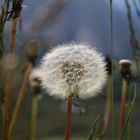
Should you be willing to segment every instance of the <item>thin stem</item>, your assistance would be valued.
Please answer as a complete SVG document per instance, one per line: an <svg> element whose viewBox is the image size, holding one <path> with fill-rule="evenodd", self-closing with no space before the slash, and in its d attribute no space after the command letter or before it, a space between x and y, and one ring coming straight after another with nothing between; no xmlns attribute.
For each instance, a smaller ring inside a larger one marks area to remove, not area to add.
<svg viewBox="0 0 140 140"><path fill-rule="evenodd" d="M132 123L132 117L130 117L128 124L128 140L132 140L132 127L131 129L132 125L131 127ZM131 106L131 97L130 84L129 86L129 90L128 93L129 91L128 100L128 110L130 110Z"/></svg>
<svg viewBox="0 0 140 140"><path fill-rule="evenodd" d="M3 55L5 46L4 41L4 23L3 25L2 21L0 21L0 59Z"/></svg>
<svg viewBox="0 0 140 140"><path fill-rule="evenodd" d="M113 64L112 62L112 66L111 81L111 88L112 92L111 90L112 94L112 140L114 140L115 136L115 124L114 126L115 122L114 124L115 117L114 114L115 110L114 105L114 80L113 82L114 78L114 69ZM114 55L113 40L113 11L112 6L113 0L110 0L109 8L110 12L110 47L111 59L113 63Z"/></svg>
<svg viewBox="0 0 140 140"><path fill-rule="evenodd" d="M10 48L9 52L10 56L10 62L8 74L7 88L5 89L7 89L6 94L7 99L5 105L5 113L4 117L3 132L3 137L2 135L3 140L7 140L7 135L9 127L9 126L11 119L11 111L13 96L13 71L14 51L15 41L16 37L16 33L17 19L13 19L12 22L12 28L10 38Z"/></svg>
<svg viewBox="0 0 140 140"><path fill-rule="evenodd" d="M125 135L125 133L127 129L128 123L134 110L134 108L136 97L137 92L136 89L137 91L137 86L135 82L134 87L134 96L132 102L132 103L128 112L127 116L124 127L123 128L121 135L119 139L119 140L123 140L123 139Z"/></svg>
<svg viewBox="0 0 140 140"><path fill-rule="evenodd" d="M99 121L99 115L98 115L95 120L89 135L87 139L87 140L91 140L95 137L96 131L97 126Z"/></svg>
<svg viewBox="0 0 140 140"><path fill-rule="evenodd" d="M12 20L12 29L10 37L10 48L9 52L11 56L11 58L13 58L14 50L15 43L16 37L16 31L17 23L18 19L16 18Z"/></svg>
<svg viewBox="0 0 140 140"><path fill-rule="evenodd" d="M37 126L36 128L37 124L37 119L38 105L38 95L34 94L32 96L32 108L31 121L31 140L35 140L36 134L36 130Z"/></svg>
<svg viewBox="0 0 140 140"><path fill-rule="evenodd" d="M11 140L12 134L14 130L16 123L20 110L22 103L22 102L24 98L27 87L28 86L29 76L32 69L32 65L33 64L29 63L25 73L24 79L20 90L16 104L15 109L13 113L12 120L11 118L11 123L9 128L8 139Z"/></svg>
<svg viewBox="0 0 140 140"><path fill-rule="evenodd" d="M70 132L71 120L72 106L72 96L70 96L68 97L67 108L67 112L66 121L65 134L65 140L70 140Z"/></svg>
<svg viewBox="0 0 140 140"><path fill-rule="evenodd" d="M126 103L126 99L127 85L127 81L124 79L122 79L122 90L121 103L120 117L120 122L119 131L120 135L121 135L124 125L125 121L126 107L125 108Z"/></svg>
<svg viewBox="0 0 140 140"><path fill-rule="evenodd" d="M109 124L109 120L111 116L111 112L112 98L112 94L111 90L112 92L110 85L111 87L111 75L108 75L108 79L107 92L107 97L106 101L105 112L102 124L100 129L99 136L97 139L97 140L101 140L104 136L107 130Z"/></svg>

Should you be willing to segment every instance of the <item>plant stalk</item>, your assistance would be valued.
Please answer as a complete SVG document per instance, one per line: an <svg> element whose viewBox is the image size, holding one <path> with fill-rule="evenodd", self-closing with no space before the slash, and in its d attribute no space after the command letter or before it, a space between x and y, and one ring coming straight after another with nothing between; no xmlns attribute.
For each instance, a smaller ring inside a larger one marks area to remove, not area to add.
<svg viewBox="0 0 140 140"><path fill-rule="evenodd" d="M125 118L126 116L125 117L126 111L126 106L125 108L126 102L126 96L127 92L126 94L127 90L127 81L124 79L122 79L122 90L121 103L120 117L120 121L119 130L119 134L121 135L125 122Z"/></svg>
<svg viewBox="0 0 140 140"><path fill-rule="evenodd" d="M32 96L32 108L31 121L31 140L35 140L36 136L37 120L38 106L38 95L34 94Z"/></svg>
<svg viewBox="0 0 140 140"><path fill-rule="evenodd" d="M113 42L113 0L109 0L109 8L110 22L110 54L112 62L113 62L114 57L114 53ZM115 138L115 124L114 126L115 122L115 118L114 111L115 113L114 100L114 72L113 63L112 64L112 68L111 66L112 71L111 76L111 85L112 99L112 106L111 104L112 108L112 115L111 113L112 117L112 140L116 139Z"/></svg>
<svg viewBox="0 0 140 140"><path fill-rule="evenodd" d="M107 93L107 97L106 101L105 112L102 124L100 129L99 136L96 140L101 140L104 136L108 128L109 122L111 115L111 111L112 101L112 97L111 82L111 76L109 73L108 78Z"/></svg>
<svg viewBox="0 0 140 140"><path fill-rule="evenodd" d="M23 82L20 90L19 93L16 104L12 117L9 129L8 138L8 140L12 140L11 139L16 123L17 119L19 115L23 99L24 99L25 93L27 89L28 86L29 76L32 69L32 65L33 64L29 63L25 73Z"/></svg>
<svg viewBox="0 0 140 140"><path fill-rule="evenodd" d="M131 115L128 123L128 140L132 140L132 117ZM130 87L131 89L130 84L129 82L129 89L128 93L129 91L128 100L128 112L130 110L131 106L131 94Z"/></svg>
<svg viewBox="0 0 140 140"><path fill-rule="evenodd" d="M70 140L70 132L71 120L72 106L72 96L70 96L68 97L67 108L67 113L66 120L65 133L65 140Z"/></svg>
<svg viewBox="0 0 140 140"><path fill-rule="evenodd" d="M5 103L4 119L3 127L3 131L2 136L3 140L7 140L7 136L8 132L11 119L11 114L12 114L11 110L13 97L13 71L14 55L14 50L16 35L17 19L18 18L12 20L12 28L10 38L10 47L9 51L10 57L10 62L8 74L8 78L6 92L6 97L7 99Z"/></svg>

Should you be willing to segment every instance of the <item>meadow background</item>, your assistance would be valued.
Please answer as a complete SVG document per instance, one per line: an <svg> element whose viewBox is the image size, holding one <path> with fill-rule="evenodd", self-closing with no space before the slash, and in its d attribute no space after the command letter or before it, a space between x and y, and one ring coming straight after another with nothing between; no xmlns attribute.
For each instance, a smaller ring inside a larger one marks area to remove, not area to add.
<svg viewBox="0 0 140 140"><path fill-rule="evenodd" d="M118 135L118 126L120 109L121 87L121 78L118 67L118 61L121 59L130 59L134 62L137 58L138 62L138 68L134 66L136 78L132 81L137 85L137 93L134 110L132 117L132 140L139 140L140 120L140 113L139 109L140 103L140 53L139 49L140 37L140 0L113 0L112 7L112 21L113 29L112 27L113 34L110 35L111 24L110 19L110 5L109 0L31 0L23 0L23 7L18 21L15 46L14 77L14 91L13 93L14 99L12 107L13 109L17 98L18 92L21 86L23 78L23 74L27 64L27 49L31 42L36 42L32 45L37 45L39 52L36 61L36 66L39 65L41 59L44 53L58 44L64 43L75 42L85 43L95 47L106 56L113 56L114 70L114 101L115 109L114 113L115 125L115 134L116 140ZM39 108L37 126L37 140L62 140L64 135L65 120L66 112L66 101L56 100L44 93L46 91L41 91L39 103ZM80 107L74 106L73 107L71 132L72 140L85 140L88 136L95 120L97 116L102 120L104 113L104 109L106 97L106 86L102 93L96 98L84 101L80 101ZM29 139L30 119L32 91L30 85L28 87L17 122L14 134L14 140L22 140ZM6 81L4 80L7 74L7 69L9 62L7 55L9 51L9 38L11 30L11 26L12 20L6 22L5 27L4 38L5 46L4 55L1 59L1 67L5 68L1 75L1 90L0 88L1 106L4 100L2 99ZM111 120L110 123L109 128L105 136L105 140L111 140L112 127ZM0 113L0 132L2 132L2 110ZM112 55L110 43L111 36L112 36L113 48L113 53ZM2 64L2 60L6 57L6 62L4 66ZM133 90L131 90L132 97L134 93ZM82 108L86 112L80 112ZM2 6L2 0L0 3ZM128 2L128 6L126 2Z"/></svg>

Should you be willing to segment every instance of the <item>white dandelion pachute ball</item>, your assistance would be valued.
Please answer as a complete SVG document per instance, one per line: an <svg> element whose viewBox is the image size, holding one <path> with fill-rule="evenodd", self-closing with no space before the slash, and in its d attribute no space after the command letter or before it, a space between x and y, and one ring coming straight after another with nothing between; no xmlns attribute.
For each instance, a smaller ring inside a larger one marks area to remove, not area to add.
<svg viewBox="0 0 140 140"><path fill-rule="evenodd" d="M41 72L40 68L34 68L32 69L29 79L31 88L32 87L37 87L41 85L41 78L42 80L41 75L42 75Z"/></svg>
<svg viewBox="0 0 140 140"><path fill-rule="evenodd" d="M59 45L50 52L46 54L42 60L41 68L42 78L42 87L47 90L48 94L57 98L59 98L64 99L69 97L70 96L74 96L78 97L82 99L85 99L96 96L101 90L105 84L107 76L105 64L104 57L93 48L91 48L87 45L80 44L76 44L72 43L74 44L67 44Z"/></svg>

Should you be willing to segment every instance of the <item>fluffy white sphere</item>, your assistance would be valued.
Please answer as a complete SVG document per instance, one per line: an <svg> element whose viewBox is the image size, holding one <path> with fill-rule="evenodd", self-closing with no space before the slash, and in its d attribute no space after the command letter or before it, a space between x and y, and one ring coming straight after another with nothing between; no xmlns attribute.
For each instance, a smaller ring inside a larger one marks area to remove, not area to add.
<svg viewBox="0 0 140 140"><path fill-rule="evenodd" d="M107 76L106 71L104 59L104 57L93 48L90 48L89 46L81 44L76 44L72 43L74 44L67 44L59 45L50 52L46 54L42 60L41 68L42 80L42 87L47 90L49 95L54 96L54 97L64 99L72 95L77 96L82 99L84 99L92 97L97 95L101 90L105 84Z"/></svg>
<svg viewBox="0 0 140 140"><path fill-rule="evenodd" d="M42 80L41 76L42 76L40 68L33 68L30 75L29 79L31 87L35 87L40 86Z"/></svg>

